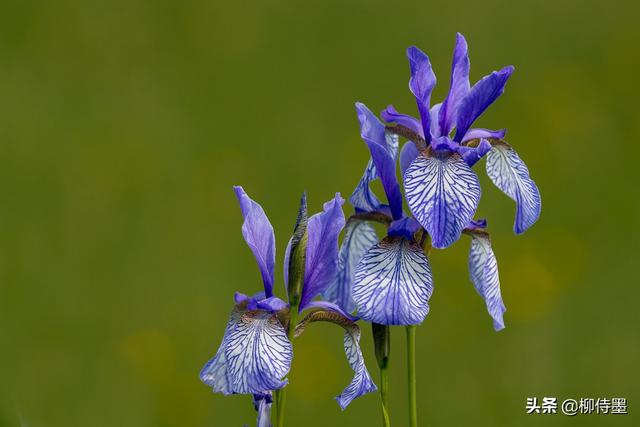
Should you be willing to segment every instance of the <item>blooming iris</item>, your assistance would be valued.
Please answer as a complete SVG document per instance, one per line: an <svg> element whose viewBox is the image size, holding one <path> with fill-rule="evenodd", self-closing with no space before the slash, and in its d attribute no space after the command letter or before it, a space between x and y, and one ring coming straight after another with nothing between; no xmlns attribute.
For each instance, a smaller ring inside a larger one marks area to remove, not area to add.
<svg viewBox="0 0 640 427"><path fill-rule="evenodd" d="M235 305L232 311L220 346L215 356L205 365L200 374L201 380L215 391L225 394L252 394L259 416L258 425L268 425L272 392L285 387L293 356L292 345L287 332L289 328L295 328L295 334L301 333L309 322L320 320L329 321L345 327L345 351L349 362L355 373L353 380L337 398L338 402L343 409L356 397L376 389L366 368L359 346L360 333L354 318L348 315L338 305L325 301L314 301L326 288L335 275L338 264L338 236L345 223L342 207L344 200L337 193L334 199L324 204L323 211L306 219L306 198L301 208L304 225L304 273L296 304L292 306L274 295L275 239L273 229L262 207L248 196L241 187L234 187L244 218L242 233L258 264L265 290L251 297L240 293L235 293ZM297 325L289 325L290 307L302 312L307 310L309 314ZM291 238L285 259L285 273L290 270Z"/></svg>
<svg viewBox="0 0 640 427"><path fill-rule="evenodd" d="M390 424L387 396L390 325L406 325L409 382L410 424L417 427L417 406L415 380L415 326L425 320L434 288L427 247L447 248L465 234L471 238L468 262L470 281L485 302L495 330L504 329L503 315L506 309L501 296L497 262L485 220L473 220L481 195L478 176L471 168L485 155L487 174L495 185L516 202L515 232L520 235L538 220L541 208L540 194L526 166L511 146L504 141L506 131L471 128L475 120L502 94L514 67L503 67L470 86L468 48L464 37L458 33L454 51L449 92L442 103L431 106L430 99L436 80L428 56L414 46L407 50L411 74L409 86L416 99L420 120L400 113L390 104L381 114L384 121L396 124L385 126L364 104L356 103L361 135L371 154L363 175L349 200L356 211L346 223L342 209L344 201L338 193L323 206L323 211L307 219L306 195L302 199L294 232L285 250L284 275L287 302L274 295L275 241L273 229L262 207L248 196L241 187L234 187L244 219L242 234L254 255L263 280L263 291L252 296L236 292L234 305L220 346L215 356L202 369L200 377L213 391L225 394L251 394L258 414L258 427L269 427L272 402L277 400L278 426L282 426L286 384L293 357L293 339L304 332L309 324L320 321L331 322L344 328L344 350L355 377L336 399L343 410L354 398L377 389L365 365L360 347L360 330L355 321L361 318L372 323L376 356L381 375L381 398L385 426ZM369 185L379 178L386 196L386 204L377 198ZM403 195L396 171L399 160L405 197L412 216L404 214ZM386 225L386 236L380 241L370 220ZM408 139L399 154L399 135ZM346 232L338 249L338 237L344 227Z"/></svg>
<svg viewBox="0 0 640 427"><path fill-rule="evenodd" d="M503 314L506 310L501 297L498 270L485 220L473 221L480 196L478 178L471 167L487 154L486 171L495 185L516 201L515 233L521 234L536 221L540 213L541 203L539 192L525 165L513 149L503 139L505 130L471 129L471 124L502 92L513 67L506 67L482 79L471 88L469 82L469 62L465 38L458 33L454 53L450 91L444 102L429 108L431 91L436 82L428 57L416 48L409 48L408 53L411 71L410 88L416 97L421 120L398 113L391 105L381 113L382 119L398 125L385 127L367 107L358 103L356 108L361 127L361 135L370 150L371 157L363 175L350 200L357 213L348 220L340 255L338 274L324 296L350 311L357 307L359 316L365 320L385 325L413 325L421 323L429 311L428 302L434 288L429 263L422 247L428 237L433 247L444 248L456 241L463 232L471 237L469 260L470 279L479 294L484 299L496 331L504 328ZM402 193L396 175L396 164L398 157L404 183L405 196L413 217L405 215L402 208ZM366 220L380 221L388 225L387 236L378 243L376 233ZM370 183L379 177L389 204L382 203L371 190ZM398 156L398 134L408 138Z"/></svg>
<svg viewBox="0 0 640 427"><path fill-rule="evenodd" d="M479 159L488 154L486 167L487 173L496 186L516 201L516 216L514 230L517 234L522 233L538 219L541 208L541 201L538 189L529 176L528 169L513 149L503 139L506 130L471 129L471 125L503 92L507 81L514 69L511 65L484 77L471 87L469 81L469 62L467 44L463 36L458 33L454 50L449 93L443 102L430 107L430 96L436 81L428 56L414 46L407 50L411 75L409 86L416 99L420 120L397 112L391 104L381 114L385 121L398 123L397 129L411 141L405 144L400 155L406 199L413 216L427 231L431 237L432 245L437 248L446 248L459 239L462 232L472 219L479 203L481 192L478 177L471 168Z"/></svg>
<svg viewBox="0 0 640 427"><path fill-rule="evenodd" d="M386 132L385 127L364 104L358 103L356 109L361 128L361 135L370 150L371 158L360 182L350 199L356 210L356 215L350 219L351 226L347 231L341 250L342 262L331 296L342 298L352 297L360 317L365 320L382 325L412 325L422 323L429 310L428 302L433 290L430 265L420 243L414 236L421 227L414 219L404 214L402 206L402 193L396 176L398 144L398 136ZM360 218L378 219L388 225L387 236L379 242L374 229L365 220ZM370 182L377 178L381 180L389 205L381 203L370 188ZM344 305L350 308L352 303L347 300Z"/></svg>

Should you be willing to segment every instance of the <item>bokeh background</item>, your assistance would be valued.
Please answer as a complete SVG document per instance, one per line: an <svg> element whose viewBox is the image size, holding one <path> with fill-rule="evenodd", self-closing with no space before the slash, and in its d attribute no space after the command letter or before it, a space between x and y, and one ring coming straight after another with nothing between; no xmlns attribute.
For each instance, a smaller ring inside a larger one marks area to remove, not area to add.
<svg viewBox="0 0 640 427"><path fill-rule="evenodd" d="M435 251L431 257L436 286L431 313L418 331L419 403L422 426L638 425L640 338L637 276L639 197L637 173L640 87L637 83L640 34L638 2L558 0L415 1L162 1L2 0L0 10L0 426L239 426L253 423L255 415L247 397L214 395L198 379L199 369L218 347L235 290L251 293L261 288L258 270L240 234L241 216L230 187L239 183L264 206L277 232L279 264L294 221L299 194L306 189L314 212L336 191L349 195L368 160L352 104L365 101L375 112L392 102L402 111L416 112L407 84L406 47L415 43L430 55L439 79L434 99L445 96L455 31L463 32L469 40L473 81L504 65L513 64L517 69L503 97L476 124L489 128L509 127L508 139L527 163L544 196L541 221L523 236L512 235L514 204L487 181L479 164L484 193L478 214L489 218L506 304L507 329L495 334L482 302L469 282L466 267L468 243L463 239L448 251ZM378 395L367 395L342 413L333 399L352 377L342 350L342 332L332 325L314 325L297 343L289 393L288 425L322 426L379 425ZM524 415L526 397L627 397L631 414L602 416ZM395 426L407 425L405 402L404 330L393 330L392 415ZM376 372L367 325L362 343L372 374Z"/></svg>

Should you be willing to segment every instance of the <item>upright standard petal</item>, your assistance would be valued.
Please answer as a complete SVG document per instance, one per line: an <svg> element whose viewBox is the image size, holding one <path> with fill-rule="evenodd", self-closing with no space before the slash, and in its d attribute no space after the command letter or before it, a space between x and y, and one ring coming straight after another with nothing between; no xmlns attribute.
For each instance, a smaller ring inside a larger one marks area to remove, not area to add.
<svg viewBox="0 0 640 427"><path fill-rule="evenodd" d="M442 103L438 103L431 107L430 112L430 131L432 140L445 135L441 130L439 122L440 111L442 107Z"/></svg>
<svg viewBox="0 0 640 427"><path fill-rule="evenodd" d="M261 206L250 198L246 193L241 186L235 186L234 190L240 205L244 219L242 230L243 237L255 256L257 262L263 279L265 293L267 298L273 296L274 273L275 257L275 240L273 228Z"/></svg>
<svg viewBox="0 0 640 427"><path fill-rule="evenodd" d="M511 66L507 66L499 71L495 71L490 74L479 81L472 87L464 98L460 102L457 112L455 142L461 142L473 122L503 93L507 81L515 69Z"/></svg>
<svg viewBox="0 0 640 427"><path fill-rule="evenodd" d="M404 177L405 193L409 207L414 217L428 232L432 239L432 245L436 248L446 248L458 240L463 229L471 221L478 205L481 193L478 177L458 154L438 154L428 157L424 154L420 154L414 161L406 172Z"/></svg>
<svg viewBox="0 0 640 427"><path fill-rule="evenodd" d="M350 383L336 399L338 403L343 410L356 398L370 392L375 392L377 388L370 375L366 367L364 359L359 343L361 333L359 328L355 323L352 326L345 328L344 341L344 347L346 356L350 366L354 372L354 377Z"/></svg>
<svg viewBox="0 0 640 427"><path fill-rule="evenodd" d="M397 147L397 143L398 139L397 135L387 135L384 126L372 112L363 103L356 103L356 109L361 128L361 136L367 145L371 153L371 157L381 181L386 194L393 217L396 219L402 218L402 196L396 175L396 157L389 153L387 138L391 138L389 142Z"/></svg>
<svg viewBox="0 0 640 427"><path fill-rule="evenodd" d="M456 44L454 51L451 73L451 79L449 92L439 112L439 123L441 131L441 135L445 136L449 134L456 120L457 111L459 103L466 95L470 89L469 76L470 63L469 61L467 44L465 39L459 32L456 37Z"/></svg>
<svg viewBox="0 0 640 427"><path fill-rule="evenodd" d="M358 263L367 250L378 242L378 238L375 230L367 221L351 219L346 224L344 237L340 249L338 261L338 270L334 279L323 294L324 298L329 301L334 302L346 312L351 313L355 308L355 304L352 297L352 291L355 272Z"/></svg>
<svg viewBox="0 0 640 427"><path fill-rule="evenodd" d="M428 56L415 46L407 48L407 55L409 60L411 76L409 84L410 90L415 96L418 108L420 114L424 137L427 142L431 141L430 128L430 98L432 90L436 83L436 77L433 71Z"/></svg>
<svg viewBox="0 0 640 427"><path fill-rule="evenodd" d="M201 379L215 391L227 394L258 394L282 388L287 384L287 380L281 380L289 371L292 358L292 346L287 337L286 332L275 314L262 311L248 311L235 308L232 312L221 346L216 356L206 364L201 373Z"/></svg>
<svg viewBox="0 0 640 427"><path fill-rule="evenodd" d="M367 251L356 269L353 297L357 307L359 316L366 321L387 325L413 325L421 323L429 311L428 302L433 290L431 271L428 260L419 244L401 237L387 237Z"/></svg>
<svg viewBox="0 0 640 427"><path fill-rule="evenodd" d="M350 196L349 201L355 208L364 211L369 212L377 210L382 206L382 204L370 187L370 183L379 177L372 159L369 159L363 175L351 196Z"/></svg>
<svg viewBox="0 0 640 427"><path fill-rule="evenodd" d="M337 192L333 200L325 203L323 211L309 218L307 228L308 238L305 265L304 280L300 304L300 310L304 309L307 304L311 302L313 298L325 291L335 277L338 265L338 237L345 224L344 214L342 208L344 200Z"/></svg>
<svg viewBox="0 0 640 427"><path fill-rule="evenodd" d="M503 314L506 310L501 296L497 262L491 246L489 235L483 231L475 231L471 233L472 239L469 257L469 266L470 278L479 295L485 300L488 312L492 318L494 329L498 331L504 328Z"/></svg>
<svg viewBox="0 0 640 427"><path fill-rule="evenodd" d="M400 161L401 173L403 177L408 168L415 159L418 156L419 152L415 145L412 141L407 141L403 146L400 155Z"/></svg>
<svg viewBox="0 0 640 427"><path fill-rule="evenodd" d="M493 146L487 156L486 169L488 175L495 185L516 202L516 216L514 226L515 234L521 234L537 221L541 211L541 199L539 191L534 181L530 178L528 168L512 147L505 143L500 143Z"/></svg>

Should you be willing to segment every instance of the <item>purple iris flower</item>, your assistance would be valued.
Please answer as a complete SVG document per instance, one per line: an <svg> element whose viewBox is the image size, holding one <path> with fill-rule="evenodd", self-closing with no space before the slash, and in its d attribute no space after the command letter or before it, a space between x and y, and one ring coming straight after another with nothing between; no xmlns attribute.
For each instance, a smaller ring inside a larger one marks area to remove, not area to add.
<svg viewBox="0 0 640 427"><path fill-rule="evenodd" d="M387 325L410 325L422 323L429 310L428 302L433 290L432 279L429 263L421 245L413 236L421 228L418 222L404 214L402 206L402 195L396 174L398 136L385 131L385 127L364 104L358 103L356 108L361 127L361 135L370 150L371 157L363 176L350 199L356 210L356 214L349 221L341 249L340 268L327 298L334 297L337 302L347 308L357 307L358 314L362 319L375 323ZM387 236L379 242L375 231L364 218L378 218L388 225ZM388 204L381 203L370 188L370 182L379 177L387 197Z"/></svg>
<svg viewBox="0 0 640 427"><path fill-rule="evenodd" d="M245 220L241 230L245 240L255 256L262 278L264 291L252 296L236 293L235 306L231 313L222 342L216 355L205 365L200 374L201 380L216 392L227 394L252 394L259 413L259 425L268 426L272 391L285 387L293 356L292 345L287 335L289 304L274 295L275 239L273 229L262 207L248 196L241 187L234 187ZM324 205L323 211L309 218L307 228L306 264L299 311L308 310L316 318L324 316L329 320L339 324L345 328L345 351L349 362L354 371L354 379L337 399L343 409L356 397L376 389L366 368L359 346L359 330L352 317L347 314L337 305L326 301L314 301L315 297L323 293L335 275L338 264L338 236L345 222L342 206L344 200L338 194ZM288 271L288 259L285 259L285 271ZM293 325L297 334L299 325Z"/></svg>
<svg viewBox="0 0 640 427"><path fill-rule="evenodd" d="M503 139L506 130L475 129L470 126L503 92L507 81L514 69L511 65L484 77L471 87L469 81L469 70L470 66L466 39L458 33L454 50L449 93L442 103L430 107L430 97L436 81L428 56L414 46L407 50L411 75L409 86L416 99L420 120L397 112L391 104L381 113L384 121L397 123L399 128L408 129L410 141L403 146L400 157L406 199L413 216L429 233L433 247L446 248L458 240L463 230L472 219L479 203L481 192L478 177L471 167L488 153L486 168L489 176L496 186L516 202L516 215L514 230L517 234L522 233L538 219L541 208L541 201L538 189L529 176L528 169L513 149Z"/></svg>

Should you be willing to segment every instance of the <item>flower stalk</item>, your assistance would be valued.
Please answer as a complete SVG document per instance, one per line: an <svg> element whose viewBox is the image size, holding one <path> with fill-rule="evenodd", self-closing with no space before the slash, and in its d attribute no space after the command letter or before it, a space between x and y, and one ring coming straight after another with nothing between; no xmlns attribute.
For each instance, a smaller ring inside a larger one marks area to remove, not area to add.
<svg viewBox="0 0 640 427"><path fill-rule="evenodd" d="M389 382L388 373L389 365L390 343L390 326L372 323L372 332L374 341L375 353L376 358L380 372L380 385L381 407L383 422L383 427L390 427L389 403L388 402Z"/></svg>
<svg viewBox="0 0 640 427"><path fill-rule="evenodd" d="M276 427L284 427L284 418L286 402L287 391L287 387L277 390L276 397ZM294 340L297 321L298 309L299 309L298 305L292 305L290 311L290 315L288 327L287 334L289 341L293 344Z"/></svg>
<svg viewBox="0 0 640 427"><path fill-rule="evenodd" d="M416 375L415 352L415 339L416 325L410 325L406 327L407 343L407 358L408 380L409 411L410 427L417 427L417 406Z"/></svg>

